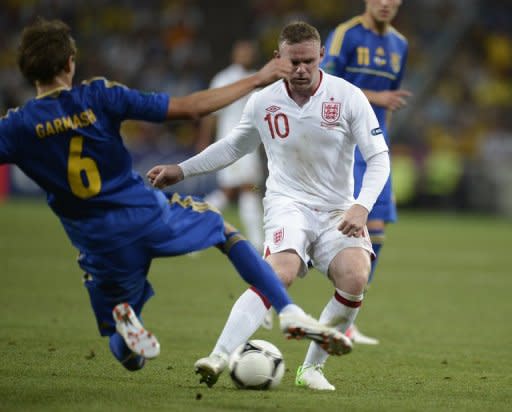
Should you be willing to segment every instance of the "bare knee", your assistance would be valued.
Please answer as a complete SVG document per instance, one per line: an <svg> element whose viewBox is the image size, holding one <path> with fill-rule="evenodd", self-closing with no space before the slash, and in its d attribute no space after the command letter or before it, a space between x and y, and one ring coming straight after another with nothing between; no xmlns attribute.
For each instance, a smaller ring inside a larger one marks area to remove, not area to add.
<svg viewBox="0 0 512 412"><path fill-rule="evenodd" d="M287 289L292 284L297 277L300 272L301 266L303 263L299 256L293 251L285 251L270 255L266 259L271 266L274 270Z"/></svg>
<svg viewBox="0 0 512 412"><path fill-rule="evenodd" d="M219 250L224 253L228 254L232 246L238 242L242 240L246 240L244 236L240 233L236 227L225 221L224 224L224 233L226 240L225 242L216 245Z"/></svg>
<svg viewBox="0 0 512 412"><path fill-rule="evenodd" d="M363 293L367 283L371 267L371 263L369 253L365 250L361 248L347 248L338 253L329 266L329 276L335 287L349 293L357 295Z"/></svg>

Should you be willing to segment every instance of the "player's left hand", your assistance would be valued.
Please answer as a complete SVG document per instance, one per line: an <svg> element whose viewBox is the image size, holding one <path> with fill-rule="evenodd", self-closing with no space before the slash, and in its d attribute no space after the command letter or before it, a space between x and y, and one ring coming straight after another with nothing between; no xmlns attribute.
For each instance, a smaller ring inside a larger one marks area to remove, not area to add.
<svg viewBox="0 0 512 412"><path fill-rule="evenodd" d="M359 237L364 236L364 228L367 222L368 215L369 211L363 206L358 204L354 204L346 211L339 225L338 226L338 230L342 232L345 235L351 237Z"/></svg>
<svg viewBox="0 0 512 412"><path fill-rule="evenodd" d="M288 78L292 74L293 66L290 60L275 57L272 59L255 74L257 81L258 87L263 87L278 80L282 78Z"/></svg>
<svg viewBox="0 0 512 412"><path fill-rule="evenodd" d="M149 170L146 175L151 185L157 188L161 189L167 186L175 184L184 179L183 172L179 165L174 164L169 165L158 165Z"/></svg>

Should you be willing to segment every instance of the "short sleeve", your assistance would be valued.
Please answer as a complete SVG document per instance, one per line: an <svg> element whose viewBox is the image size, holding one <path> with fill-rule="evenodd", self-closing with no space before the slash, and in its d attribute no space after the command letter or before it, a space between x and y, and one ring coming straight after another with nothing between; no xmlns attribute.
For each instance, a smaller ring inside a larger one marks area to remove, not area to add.
<svg viewBox="0 0 512 412"><path fill-rule="evenodd" d="M119 83L104 80L97 83L97 91L103 97L103 101L106 102L105 110L116 117L120 120L132 119L133 120L141 120L153 122L163 122L166 118L168 106L170 98L168 94L164 93L148 93L129 88Z"/></svg>
<svg viewBox="0 0 512 412"><path fill-rule="evenodd" d="M346 34L344 26L340 26L331 32L328 37L325 46L325 54L320 66L324 70L328 73L342 78L347 64L350 45L350 40Z"/></svg>

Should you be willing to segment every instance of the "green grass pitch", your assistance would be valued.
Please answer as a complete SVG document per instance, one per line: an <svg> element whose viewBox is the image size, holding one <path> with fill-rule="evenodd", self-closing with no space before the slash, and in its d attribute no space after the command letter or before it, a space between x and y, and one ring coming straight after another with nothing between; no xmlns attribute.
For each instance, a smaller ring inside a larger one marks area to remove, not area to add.
<svg viewBox="0 0 512 412"><path fill-rule="evenodd" d="M145 323L160 339L163 353L138 373L128 373L110 356L107 341L97 334L87 295L81 283L81 273L75 262L76 252L69 244L57 219L42 202L12 201L0 205L0 411L349 411L511 411L512 397L512 272L510 262L512 221L489 217L415 213L402 213L399 223L390 227L375 283L369 291L358 322L364 331L381 339L378 347L359 346L348 356L329 359L325 373L338 390L333 393L315 393L293 386L295 370L303 358L307 346L306 342L286 341L277 330L258 332L256 336L275 343L283 351L287 371L282 383L276 390L265 392L235 390L226 374L212 390L199 384L192 365L196 359L209 353L223 325L232 303L245 287L227 260L216 250L203 251L199 256L156 260L151 269L150 278L157 293L144 310ZM290 291L295 301L317 317L332 292L330 285L318 272L311 272L306 278L297 282ZM228 218L236 222L236 216L232 210L227 213Z"/></svg>

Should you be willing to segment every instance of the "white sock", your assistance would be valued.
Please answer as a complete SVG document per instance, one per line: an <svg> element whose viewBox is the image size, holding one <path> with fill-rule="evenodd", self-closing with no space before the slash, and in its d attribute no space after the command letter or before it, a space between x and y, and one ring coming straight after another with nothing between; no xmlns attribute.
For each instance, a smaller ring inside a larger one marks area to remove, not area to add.
<svg viewBox="0 0 512 412"><path fill-rule="evenodd" d="M249 288L240 296L233 306L230 314L222 332L218 339L212 354L222 355L223 354L228 356L240 345L246 342L253 335L263 322L267 309L259 295ZM286 308L291 305L287 305Z"/></svg>
<svg viewBox="0 0 512 412"><path fill-rule="evenodd" d="M305 315L305 313L302 308L301 308L297 305L292 303L287 305L280 311L279 315L284 314L288 314L288 313L300 315Z"/></svg>
<svg viewBox="0 0 512 412"><path fill-rule="evenodd" d="M220 210L223 210L227 205L229 201L229 200L222 190L218 189L217 189L207 195L204 199L206 202L210 204L216 208Z"/></svg>
<svg viewBox="0 0 512 412"><path fill-rule="evenodd" d="M363 294L359 295L351 295L336 288L336 293L327 304L324 308L320 316L319 321L324 324L335 327L343 332L354 322L360 308L360 304L363 298ZM312 342L309 346L304 363L304 365L311 365L324 364L329 355L317 344Z"/></svg>
<svg viewBox="0 0 512 412"><path fill-rule="evenodd" d="M263 239L262 220L263 222L262 201L260 196L258 193L246 191L241 191L239 198L239 211L241 222L245 230L248 239L256 249L261 251L263 248Z"/></svg>

